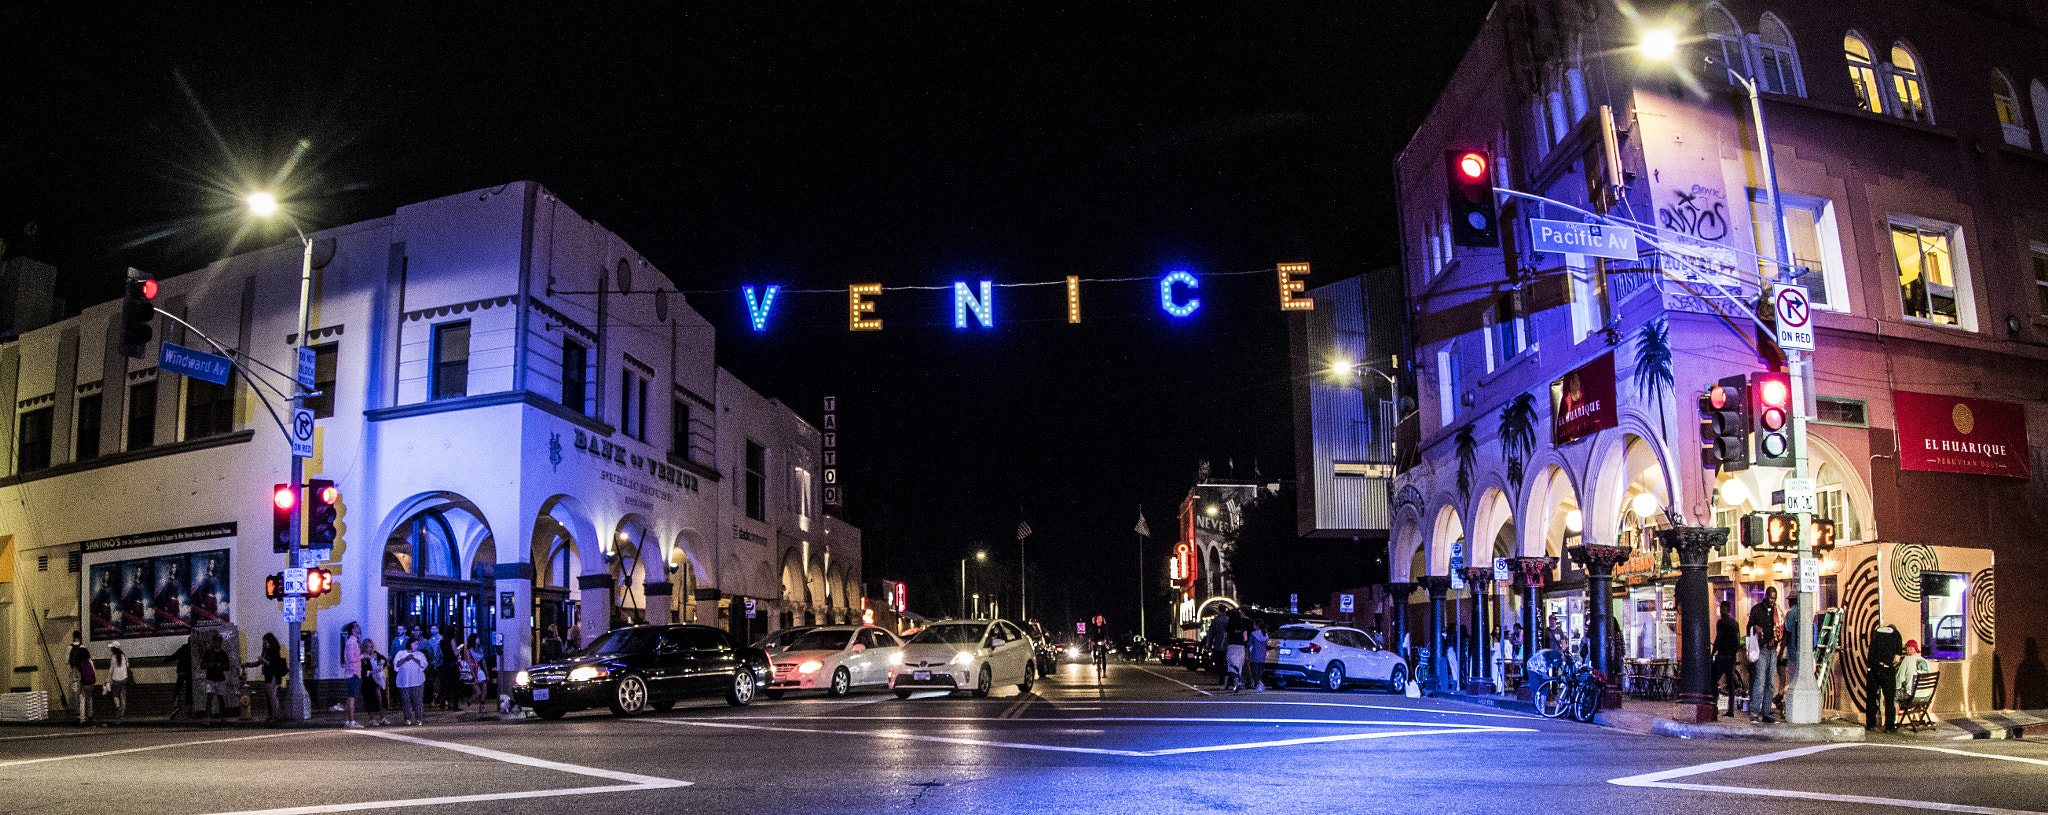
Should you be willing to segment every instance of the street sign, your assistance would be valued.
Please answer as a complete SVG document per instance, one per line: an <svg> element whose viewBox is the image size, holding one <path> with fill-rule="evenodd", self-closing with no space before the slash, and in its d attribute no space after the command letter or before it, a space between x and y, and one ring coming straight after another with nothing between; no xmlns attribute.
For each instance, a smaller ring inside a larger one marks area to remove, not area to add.
<svg viewBox="0 0 2048 815"><path fill-rule="evenodd" d="M294 408L292 421L289 428L292 456L299 458L311 458L314 454L315 414L311 409L301 408Z"/></svg>
<svg viewBox="0 0 2048 815"><path fill-rule="evenodd" d="M1299 613L1298 609L1299 603L1299 594L1290 594L1290 613Z"/></svg>
<svg viewBox="0 0 2048 815"><path fill-rule="evenodd" d="M160 346L159 369L216 384L226 384L233 365L228 358L191 349L166 341Z"/></svg>
<svg viewBox="0 0 2048 815"><path fill-rule="evenodd" d="M303 598L308 592L307 580L309 570L305 567L291 567L283 570L283 592L286 597L297 596Z"/></svg>
<svg viewBox="0 0 2048 815"><path fill-rule="evenodd" d="M744 605L745 615L748 619L754 617L756 613L756 600L753 598L744 598Z"/></svg>
<svg viewBox="0 0 2048 815"><path fill-rule="evenodd" d="M1339 596L1340 600L1339 607L1340 612L1348 614L1353 612L1355 607L1355 602L1354 595L1350 594L1343 594Z"/></svg>
<svg viewBox="0 0 2048 815"><path fill-rule="evenodd" d="M1776 341L1781 349L1814 351L1814 333L1812 325L1812 308L1805 288L1792 285L1781 285L1776 287L1773 297L1776 331Z"/></svg>
<svg viewBox="0 0 2048 815"><path fill-rule="evenodd" d="M1818 593L1820 589L1820 567L1818 558L1807 557L1800 560L1799 570L1800 592L1805 593Z"/></svg>
<svg viewBox="0 0 2048 815"><path fill-rule="evenodd" d="M307 604L306 597L302 594L285 596L282 601L283 605L283 617L285 622L292 623L301 623L305 621Z"/></svg>
<svg viewBox="0 0 2048 815"><path fill-rule="evenodd" d="M297 380L304 390L312 390L316 384L315 350L309 347L299 346L297 350Z"/></svg>
<svg viewBox="0 0 2048 815"><path fill-rule="evenodd" d="M1504 557L1496 557L1493 561L1493 574L1496 581L1506 582L1512 579L1511 567L1508 558Z"/></svg>
<svg viewBox="0 0 2048 815"><path fill-rule="evenodd" d="M1583 255L1622 260L1637 260L1636 232L1629 227L1528 218L1532 247L1533 251Z"/></svg>
<svg viewBox="0 0 2048 815"><path fill-rule="evenodd" d="M1793 513L1816 513L1816 478L1787 478L1784 482L1784 510Z"/></svg>
<svg viewBox="0 0 2048 815"><path fill-rule="evenodd" d="M1462 590L1466 588L1464 579L1465 557L1464 541L1460 539L1452 542L1452 556L1450 562L1450 588L1456 590Z"/></svg>

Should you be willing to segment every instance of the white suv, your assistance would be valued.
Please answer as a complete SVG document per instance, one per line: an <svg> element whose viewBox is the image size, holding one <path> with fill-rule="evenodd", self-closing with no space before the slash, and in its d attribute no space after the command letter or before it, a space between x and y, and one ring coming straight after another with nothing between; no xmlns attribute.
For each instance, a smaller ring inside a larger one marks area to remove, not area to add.
<svg viewBox="0 0 2048 815"><path fill-rule="evenodd" d="M1266 668L1276 687L1298 680L1316 683L1329 691L1337 691L1352 683L1369 682L1383 686L1390 692L1401 692L1408 680L1408 668L1400 657L1383 649L1375 638L1367 632L1348 627L1297 623L1283 627L1272 637L1270 645L1274 660Z"/></svg>

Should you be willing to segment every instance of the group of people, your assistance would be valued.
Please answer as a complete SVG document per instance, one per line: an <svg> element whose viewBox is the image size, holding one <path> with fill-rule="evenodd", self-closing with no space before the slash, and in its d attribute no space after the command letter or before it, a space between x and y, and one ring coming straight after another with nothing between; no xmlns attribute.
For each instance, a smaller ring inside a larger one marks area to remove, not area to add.
<svg viewBox="0 0 2048 815"><path fill-rule="evenodd" d="M1225 692L1233 693L1248 689L1254 692L1264 692L1264 672L1259 666L1265 662L1269 635L1262 621L1234 608L1221 612L1213 618L1204 641L1207 648L1222 658L1215 661L1220 671L1220 684Z"/></svg>
<svg viewBox="0 0 2048 815"><path fill-rule="evenodd" d="M1767 588L1764 600L1751 608L1745 626L1737 626L1732 603L1723 601L1712 644L1713 662L1710 686L1728 696L1727 716L1734 717L1739 687L1736 667L1739 661L1750 664L1749 716L1754 723L1776 723L1775 711L1782 712L1783 683L1778 669L1796 653L1798 626L1785 626L1779 613L1777 588ZM1878 730L1880 717L1885 732L1897 732L1898 701L1915 692L1914 677L1934 670L1931 662L1922 657L1918 641L1906 640L1892 624L1884 623L1872 629L1864 655L1865 729Z"/></svg>
<svg viewBox="0 0 2048 815"><path fill-rule="evenodd" d="M344 629L342 668L348 694L343 702L344 728L391 724L386 711L396 701L403 725L422 725L424 712L430 703L444 710L461 710L473 698L479 714L484 712L491 670L477 649L480 643L474 635L466 642L452 626L421 625L417 632L404 625L397 626L389 655L379 651L375 640L363 637L360 626L352 621ZM360 702L364 721L358 721L357 710ZM388 700L387 691L395 691Z"/></svg>
<svg viewBox="0 0 2048 815"><path fill-rule="evenodd" d="M228 653L228 634L208 633L202 636L195 666L190 642L183 644L172 654L177 680L173 687L173 717L182 712L192 713L208 726L226 711L240 707L234 658ZM74 632L67 658L69 685L79 724L94 723L94 694L106 696L112 705L116 722L125 719L133 676L130 659L119 641L109 642L107 671L99 672L89 650L83 646L81 632ZM274 635L264 634L264 656L244 667L262 667L270 696L273 722L278 716L277 690L283 679L285 663ZM204 699L196 712L189 707L187 694L196 692Z"/></svg>

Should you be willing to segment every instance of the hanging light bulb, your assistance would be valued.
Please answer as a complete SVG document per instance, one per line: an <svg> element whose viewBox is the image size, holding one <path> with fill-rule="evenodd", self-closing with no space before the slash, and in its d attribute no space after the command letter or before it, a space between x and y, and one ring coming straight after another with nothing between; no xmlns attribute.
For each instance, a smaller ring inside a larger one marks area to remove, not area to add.
<svg viewBox="0 0 2048 815"><path fill-rule="evenodd" d="M1637 517L1647 521L1659 510L1659 503L1657 497L1647 492L1636 494L1631 502L1632 510Z"/></svg>
<svg viewBox="0 0 2048 815"><path fill-rule="evenodd" d="M1746 482L1736 479L1729 479L1721 484L1719 488L1720 497L1723 504L1732 507L1740 506L1750 501L1750 495Z"/></svg>
<svg viewBox="0 0 2048 815"><path fill-rule="evenodd" d="M1583 516L1580 510L1576 509L1572 509L1565 515L1565 525L1568 532L1572 534L1577 534L1581 532L1583 528Z"/></svg>

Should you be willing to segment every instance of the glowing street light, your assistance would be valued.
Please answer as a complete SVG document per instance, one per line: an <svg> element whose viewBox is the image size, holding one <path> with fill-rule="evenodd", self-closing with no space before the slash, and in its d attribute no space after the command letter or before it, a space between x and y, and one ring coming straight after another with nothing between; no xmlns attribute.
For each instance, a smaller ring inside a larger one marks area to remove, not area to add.
<svg viewBox="0 0 2048 815"><path fill-rule="evenodd" d="M246 197L246 202L252 214L262 217L268 217L278 212L278 203L273 194L266 192L255 192Z"/></svg>
<svg viewBox="0 0 2048 815"><path fill-rule="evenodd" d="M1654 29L1644 32L1638 43L1638 48L1646 59L1660 62L1669 60L1676 54L1678 42L1676 33L1669 29Z"/></svg>

